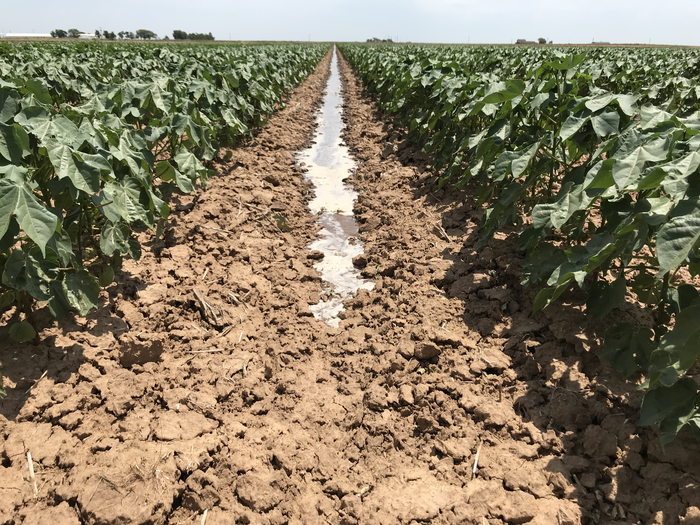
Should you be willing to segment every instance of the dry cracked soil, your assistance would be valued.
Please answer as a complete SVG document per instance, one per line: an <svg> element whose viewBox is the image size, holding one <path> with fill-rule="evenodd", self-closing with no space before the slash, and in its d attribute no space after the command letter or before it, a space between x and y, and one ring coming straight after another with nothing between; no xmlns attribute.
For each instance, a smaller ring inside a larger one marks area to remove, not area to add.
<svg viewBox="0 0 700 525"><path fill-rule="evenodd" d="M611 319L589 324L581 297L571 292L561 303L532 316L530 304L537 290L522 287L514 230L497 236L483 251L475 251L482 209L471 204L469 190L439 190L429 160L406 141L406 131L381 113L342 58L345 139L359 166L349 179L360 193L355 210L366 252L353 261L376 286L348 301L338 330L315 320L308 308L328 295L313 264L322 254L306 249L319 230L306 205L313 191L295 157L312 139L330 65L330 54L252 140L218 157L215 177L195 195L174 195L170 223L159 240L150 231L139 234L145 249L141 261L126 261L115 283L102 291L100 307L88 316L55 323L44 308L36 313L41 327L39 344L17 344L9 341L6 311L0 322L0 358L8 396L0 403L0 523L5 524L385 524L700 524L700 447L685 433L663 451L655 429L637 427L640 395L597 356L602 334ZM635 319L641 311L631 302L614 316ZM36 477L28 476L28 452Z"/></svg>

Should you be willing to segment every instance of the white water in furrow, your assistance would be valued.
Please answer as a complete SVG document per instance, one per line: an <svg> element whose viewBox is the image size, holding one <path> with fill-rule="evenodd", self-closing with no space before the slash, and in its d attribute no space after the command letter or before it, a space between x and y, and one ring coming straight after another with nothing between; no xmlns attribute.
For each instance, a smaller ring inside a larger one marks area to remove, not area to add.
<svg viewBox="0 0 700 525"><path fill-rule="evenodd" d="M344 310L342 302L354 296L360 288L371 290L375 283L361 279L358 271L352 264L352 258L363 253L363 243L357 238L358 230L352 211L357 194L352 187L343 182L355 167L355 163L350 157L347 146L342 144L341 134L344 124L342 120L342 104L340 78L337 65L337 56L334 50L329 80L323 106L318 117L319 123L313 146L300 154L298 160L305 163L308 170L306 176L315 184L315 197L309 204L312 213L319 216L318 223L324 228L320 231L319 239L309 245L309 250L318 250L324 253L324 258L315 264L316 269L329 286L327 292L328 300L309 306L315 317L333 327L339 327L339 313Z"/></svg>

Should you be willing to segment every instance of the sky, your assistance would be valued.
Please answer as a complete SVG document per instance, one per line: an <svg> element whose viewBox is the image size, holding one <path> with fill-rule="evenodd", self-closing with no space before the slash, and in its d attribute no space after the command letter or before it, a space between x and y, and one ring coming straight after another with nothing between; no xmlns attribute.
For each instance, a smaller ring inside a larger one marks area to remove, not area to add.
<svg viewBox="0 0 700 525"><path fill-rule="evenodd" d="M535 40L541 37L556 43L589 43L593 41L678 45L700 45L700 0L436 0L122 0L109 2L102 0L0 0L0 32L28 32L47 33L54 29L76 28L86 33L99 29L116 32L149 29L162 37L177 29L189 32L212 33L217 40L364 41L371 37L388 38L403 42L460 43L510 43L519 38Z"/></svg>

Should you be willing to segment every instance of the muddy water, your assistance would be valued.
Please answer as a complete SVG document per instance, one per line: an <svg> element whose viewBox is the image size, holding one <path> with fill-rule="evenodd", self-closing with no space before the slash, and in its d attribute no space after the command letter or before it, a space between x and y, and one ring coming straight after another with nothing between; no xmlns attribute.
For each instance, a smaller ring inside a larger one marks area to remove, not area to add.
<svg viewBox="0 0 700 525"><path fill-rule="evenodd" d="M333 327L339 327L338 314L344 310L342 302L353 296L361 288L372 290L374 283L360 279L358 270L352 265L352 258L363 253L364 247L357 237L358 229L352 211L357 194L352 187L343 182L355 167L347 147L342 144L341 133L343 129L341 87L336 55L334 51L329 80L323 106L318 117L319 123L313 146L300 154L298 160L306 164L307 171L306 176L315 184L315 198L308 204L312 213L319 216L318 222L322 227L318 239L309 245L309 250L321 250L326 256L314 266L321 276L329 285L327 292L328 300L309 306L315 317Z"/></svg>

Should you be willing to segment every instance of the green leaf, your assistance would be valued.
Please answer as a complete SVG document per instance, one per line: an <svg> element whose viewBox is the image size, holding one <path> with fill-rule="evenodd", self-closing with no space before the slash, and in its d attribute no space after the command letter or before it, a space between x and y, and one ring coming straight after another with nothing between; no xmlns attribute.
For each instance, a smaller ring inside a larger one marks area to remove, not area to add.
<svg viewBox="0 0 700 525"><path fill-rule="evenodd" d="M239 87L240 83L240 79L236 76L233 74L229 73L225 73L224 76L229 83L231 87L235 89Z"/></svg>
<svg viewBox="0 0 700 525"><path fill-rule="evenodd" d="M105 255L111 255L116 252L122 254L128 252L129 248L128 241L131 233L128 224L121 221L114 223L107 219L103 227L100 239L100 248Z"/></svg>
<svg viewBox="0 0 700 525"><path fill-rule="evenodd" d="M697 289L693 285L687 284L683 284L677 287L679 288L669 287L666 291L664 299L669 304L668 311L673 314L677 314L692 304L700 295Z"/></svg>
<svg viewBox="0 0 700 525"><path fill-rule="evenodd" d="M90 137L81 133L75 124L63 115L57 115L52 118L44 107L30 107L23 110L15 116L15 121L37 137L41 142L45 142L50 139L54 139L64 144L79 146L85 140L89 140Z"/></svg>
<svg viewBox="0 0 700 525"><path fill-rule="evenodd" d="M585 52L580 54L570 55L562 58L558 61L552 61L545 64L545 66L551 67L552 69L559 70L567 70L572 69L576 67L582 63L586 56Z"/></svg>
<svg viewBox="0 0 700 525"><path fill-rule="evenodd" d="M23 185L19 189L15 211L16 218L21 228L27 235L31 239L36 243L44 255L46 245L56 230L58 223L58 218L46 208L45 204L41 202L27 186Z"/></svg>
<svg viewBox="0 0 700 525"><path fill-rule="evenodd" d="M100 286L105 287L109 286L114 280L115 273L113 268L109 265L102 265L102 272L99 279Z"/></svg>
<svg viewBox="0 0 700 525"><path fill-rule="evenodd" d="M47 247L53 250L57 255L63 266L70 266L74 253L71 239L69 234L64 229L60 232L56 232L52 237L47 244Z"/></svg>
<svg viewBox="0 0 700 525"><path fill-rule="evenodd" d="M19 225L14 217L10 217L9 225L6 232L5 232L4 236L0 237L0 252L6 252L16 244L18 235L20 234L20 229Z"/></svg>
<svg viewBox="0 0 700 525"><path fill-rule="evenodd" d="M30 79L26 81L25 86L29 92L33 94L36 99L43 104L50 105L53 103L52 99L50 95L47 87L43 80L37 79Z"/></svg>
<svg viewBox="0 0 700 525"><path fill-rule="evenodd" d="M129 239L128 242L129 249L128 252L132 259L136 261L140 260L142 252L140 243L135 239Z"/></svg>
<svg viewBox="0 0 700 525"><path fill-rule="evenodd" d="M97 307L100 291L100 287L96 279L89 273L85 269L80 271L67 273L63 284L67 299L69 303L73 308L77 309L81 316L87 315L90 310Z"/></svg>
<svg viewBox="0 0 700 525"><path fill-rule="evenodd" d="M616 134L619 132L620 117L618 113L614 111L606 111L606 112L592 117L591 122L594 130L599 139L606 137L609 135Z"/></svg>
<svg viewBox="0 0 700 525"><path fill-rule="evenodd" d="M91 155L93 162L89 163L83 161L81 154L72 150L69 146L57 144L53 144L49 152L49 156L59 178L69 178L76 188L90 194L99 193L100 187L101 168L94 161L96 157L102 159L106 165L101 165L102 169L112 171L107 161L98 155Z"/></svg>
<svg viewBox="0 0 700 525"><path fill-rule="evenodd" d="M551 303L555 288L551 287L548 287L540 290L536 296L533 302L533 313L543 309Z"/></svg>
<svg viewBox="0 0 700 525"><path fill-rule="evenodd" d="M196 180L198 175L206 171L206 169L194 154L182 148L176 155L174 159L178 166L179 170L185 174L192 181Z"/></svg>
<svg viewBox="0 0 700 525"><path fill-rule="evenodd" d="M611 283L601 280L597 281L591 288L586 303L588 312L595 317L602 318L606 316L609 312L623 304L626 295L627 285L625 278L622 274L618 279Z"/></svg>
<svg viewBox="0 0 700 525"><path fill-rule="evenodd" d="M63 320L72 309L72 308L69 302L62 282L58 281L52 281L50 284L50 297L48 304L49 309L54 317L59 321Z"/></svg>
<svg viewBox="0 0 700 525"><path fill-rule="evenodd" d="M643 426L658 424L666 418L690 413L694 407L698 389L696 383L690 378L683 378L672 386L668 387L659 387L646 393L643 399L640 412L640 419L639 424Z"/></svg>
<svg viewBox="0 0 700 525"><path fill-rule="evenodd" d="M12 304L16 301L18 296L16 292L12 291L8 291L0 295L0 311L6 308Z"/></svg>
<svg viewBox="0 0 700 525"><path fill-rule="evenodd" d="M49 260L41 259L41 252L35 247L28 252L18 249L13 249L4 266L4 270L2 276L2 282L5 287L25 291L39 301L46 301L50 298L49 289L49 283L52 277L47 273L56 273L51 271L58 267Z"/></svg>
<svg viewBox="0 0 700 525"><path fill-rule="evenodd" d="M16 164L20 164L22 160L24 152L30 150L29 141L29 137L22 127L16 124L4 124L0 123L0 156L5 158L9 162Z"/></svg>
<svg viewBox="0 0 700 525"><path fill-rule="evenodd" d="M4 235L9 225L10 216L14 213L21 228L39 247L43 255L48 240L53 236L59 220L54 214L47 210L46 206L38 199L28 186L5 179L0 179L0 236Z"/></svg>
<svg viewBox="0 0 700 525"><path fill-rule="evenodd" d="M175 180L178 186L182 192L187 193L192 192L194 188L190 179L183 175L171 165L169 161L160 161L156 167L156 175L165 181Z"/></svg>
<svg viewBox="0 0 700 525"><path fill-rule="evenodd" d="M669 140L662 137L651 140L633 149L627 154L619 158L616 158L613 167L613 177L618 188L622 190L631 188L635 188L642 178L641 173L645 163L649 161L653 161L658 162L666 159L670 148Z"/></svg>
<svg viewBox="0 0 700 525"><path fill-rule="evenodd" d="M652 305L657 305L662 298L663 283L658 281L652 276L644 272L642 272L635 277L631 284L631 287L636 294L639 301L645 304Z"/></svg>
<svg viewBox="0 0 700 525"><path fill-rule="evenodd" d="M16 183L8 180L0 180L0 238L2 238L8 230L12 216L15 210L20 190Z"/></svg>
<svg viewBox="0 0 700 525"><path fill-rule="evenodd" d="M19 106L19 98L17 93L6 88L0 88L0 123L5 123L13 119Z"/></svg>
<svg viewBox="0 0 700 525"><path fill-rule="evenodd" d="M600 161L589 170L584 181L584 187L586 190L591 189L605 189L614 185L615 181L613 177L613 167L616 161L610 158L603 161Z"/></svg>
<svg viewBox="0 0 700 525"><path fill-rule="evenodd" d="M641 109L641 128L645 130L654 128L661 123L672 119L673 115L651 104L645 104Z"/></svg>
<svg viewBox="0 0 700 525"><path fill-rule="evenodd" d="M502 103L521 95L525 89L525 83L521 80L505 80L505 89L499 91L488 95L482 100L483 103L488 104L493 104Z"/></svg>
<svg viewBox="0 0 700 525"><path fill-rule="evenodd" d="M582 185L574 185L570 181L562 186L555 205L552 210L551 217L551 222L553 227L559 229L578 211L585 210L592 202L597 195L592 195L584 190Z"/></svg>
<svg viewBox="0 0 700 525"><path fill-rule="evenodd" d="M616 99L621 109L626 115L630 117L634 115L636 111L636 104L639 99L642 96L638 94L617 94Z"/></svg>
<svg viewBox="0 0 700 525"><path fill-rule="evenodd" d="M514 177L518 177L522 176L530 162L535 156L540 147L540 143L535 143L527 150L521 150L519 153L521 154L517 158L512 161L512 173Z"/></svg>
<svg viewBox="0 0 700 525"><path fill-rule="evenodd" d="M10 338L17 342L21 343L28 342L34 339L37 335L35 330L29 322L25 321L23 321L12 324L9 332Z"/></svg>
<svg viewBox="0 0 700 525"><path fill-rule="evenodd" d="M637 371L641 367L646 368L651 354L656 347L653 341L653 332L648 329L635 327L628 323L618 323L606 331L601 356L610 362L614 369L618 371L623 377L627 378Z"/></svg>
<svg viewBox="0 0 700 525"><path fill-rule="evenodd" d="M657 378L664 386L669 386L675 383L679 377L686 373L696 361L700 355L700 305L695 304L681 311L676 317L673 329L662 337L658 347L651 356L650 371L652 382Z"/></svg>
<svg viewBox="0 0 700 525"><path fill-rule="evenodd" d="M136 221L141 221L150 226L153 219L147 207L140 202L141 198L141 184L131 177L125 177L120 183L114 182L105 183L104 187L103 196L98 200L104 200L106 205L101 209L105 216L113 222L117 222L123 220L130 224Z"/></svg>
<svg viewBox="0 0 700 525"><path fill-rule="evenodd" d="M657 188L665 178L668 174L660 167L655 167L645 174L638 184L636 190L641 191L648 190Z"/></svg>
<svg viewBox="0 0 700 525"><path fill-rule="evenodd" d="M13 164L9 164L4 166L0 166L0 175L4 175L1 177L14 182L21 185L29 181L28 172L27 168Z"/></svg>
<svg viewBox="0 0 700 525"><path fill-rule="evenodd" d="M657 235L657 255L660 267L657 279L660 279L670 271L675 269L683 263L700 238L700 210L697 199L683 201L677 205L668 221L659 228Z"/></svg>
<svg viewBox="0 0 700 525"><path fill-rule="evenodd" d="M686 155L661 166L660 167L667 175L661 184L664 191L678 201L682 198L689 187L691 178L697 171L700 166L700 151L693 151Z"/></svg>
<svg viewBox="0 0 700 525"><path fill-rule="evenodd" d="M592 112L598 111L604 108L609 104L615 99L615 95L612 93L604 93L593 97L585 102L585 106Z"/></svg>
<svg viewBox="0 0 700 525"><path fill-rule="evenodd" d="M565 292L569 287L572 281L578 277L581 272L576 272L572 273L567 273L560 278L558 283L554 286L542 289L537 295L533 304L533 313L538 311L548 306Z"/></svg>
<svg viewBox="0 0 700 525"><path fill-rule="evenodd" d="M562 140L566 140L572 136L583 126L590 120L590 115L576 116L578 115L571 114L564 123L561 128L559 134Z"/></svg>
<svg viewBox="0 0 700 525"><path fill-rule="evenodd" d="M690 402L687 408L681 408L675 413L664 418L659 425L660 431L660 442L663 447L672 442L684 426L689 425L693 428L697 426L700 422L700 409L698 409L698 403L700 400L700 396L697 396L692 408ZM699 436L696 431L696 438Z"/></svg>

